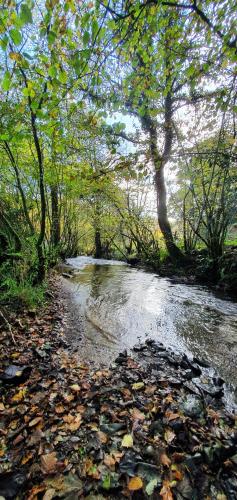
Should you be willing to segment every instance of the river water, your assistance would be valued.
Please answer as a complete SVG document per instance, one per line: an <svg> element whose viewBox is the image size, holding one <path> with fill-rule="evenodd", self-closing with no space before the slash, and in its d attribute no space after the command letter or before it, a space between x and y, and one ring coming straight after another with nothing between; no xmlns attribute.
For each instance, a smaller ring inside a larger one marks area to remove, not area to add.
<svg viewBox="0 0 237 500"><path fill-rule="evenodd" d="M73 341L78 349L91 361L108 363L113 360L118 352L131 347L139 341L143 341L148 337L160 341L177 351L182 351L190 355L194 355L209 362L230 385L237 387L237 304L218 297L211 291L204 287L174 283L170 280L153 273L131 267L118 261L109 261L87 257L78 257L67 260L69 264L74 267L76 271L74 277L70 280L66 280L68 289L71 294L72 306L76 314L73 329Z"/></svg>

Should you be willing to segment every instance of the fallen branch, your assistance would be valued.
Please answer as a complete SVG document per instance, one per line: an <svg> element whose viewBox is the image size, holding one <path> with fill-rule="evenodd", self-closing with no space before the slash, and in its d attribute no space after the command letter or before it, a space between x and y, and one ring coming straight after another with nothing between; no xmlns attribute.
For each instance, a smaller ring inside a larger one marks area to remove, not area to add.
<svg viewBox="0 0 237 500"><path fill-rule="evenodd" d="M10 334L13 344L16 345L16 342L13 334L11 325L10 324L0 309L0 316L4 322L7 327L8 330Z"/></svg>

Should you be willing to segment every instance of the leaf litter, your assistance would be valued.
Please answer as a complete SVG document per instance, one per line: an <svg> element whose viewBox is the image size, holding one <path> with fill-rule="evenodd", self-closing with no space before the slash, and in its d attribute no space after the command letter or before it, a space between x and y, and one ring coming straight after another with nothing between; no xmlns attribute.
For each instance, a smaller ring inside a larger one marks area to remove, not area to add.
<svg viewBox="0 0 237 500"><path fill-rule="evenodd" d="M237 437L236 416L225 409L222 397L222 381L216 378L207 380L208 389L205 393L201 364L193 363L184 355L178 357L159 343L148 341L143 345L134 347L134 354L121 353L109 369L100 367L96 370L72 355L63 337L63 324L62 307L55 288L55 298L44 310L34 315L23 312L20 317L11 315L11 323L17 345L10 343L8 332L2 329L1 368L0 435L1 439L0 458L0 496L7 499L48 500L60 498L71 500L78 498L99 499L132 498L136 499L149 498L168 500L203 499L231 500L237 498L237 459L236 451ZM199 372L200 383L196 383Z"/></svg>

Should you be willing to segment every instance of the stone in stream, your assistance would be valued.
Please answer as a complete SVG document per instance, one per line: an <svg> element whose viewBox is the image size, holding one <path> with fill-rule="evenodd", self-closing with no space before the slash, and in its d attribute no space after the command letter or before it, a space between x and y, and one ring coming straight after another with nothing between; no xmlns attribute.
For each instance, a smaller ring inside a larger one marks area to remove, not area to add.
<svg viewBox="0 0 237 500"><path fill-rule="evenodd" d="M185 415L190 417L193 418L199 418L203 416L203 405L201 400L198 396L192 395L188 395L185 399L180 405L182 410Z"/></svg>

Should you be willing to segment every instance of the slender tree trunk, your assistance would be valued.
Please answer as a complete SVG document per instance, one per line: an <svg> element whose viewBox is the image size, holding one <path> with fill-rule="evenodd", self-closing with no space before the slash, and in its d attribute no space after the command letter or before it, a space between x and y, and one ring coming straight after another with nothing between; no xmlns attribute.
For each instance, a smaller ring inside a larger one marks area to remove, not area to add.
<svg viewBox="0 0 237 500"><path fill-rule="evenodd" d="M57 184L55 184L51 186L51 210L52 216L51 237L51 242L54 248L57 248L60 242L60 217L59 213L58 194L58 188Z"/></svg>
<svg viewBox="0 0 237 500"><path fill-rule="evenodd" d="M38 264L37 281L40 282L44 281L46 271L45 266L45 259L43 247L44 237L45 239L46 217L46 202L44 182L44 177L43 158L39 139L36 124L36 118L35 114L31 110L31 122L34 141L35 146L37 154L39 173L39 183L41 206L41 210L40 231L38 239L36 243L36 246L38 258Z"/></svg>
<svg viewBox="0 0 237 500"><path fill-rule="evenodd" d="M19 171L18 167L11 149L8 143L5 140L4 146L9 158L15 173L16 177L17 187L19 191L21 198L23 210L27 224L28 224L30 231L30 233L33 237L34 233L34 227L29 216L28 207L27 209L27 204L23 188L22 188Z"/></svg>

